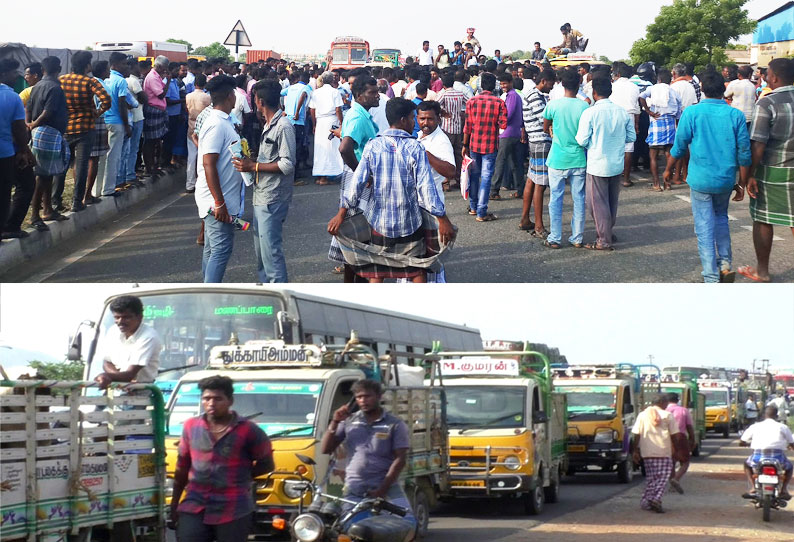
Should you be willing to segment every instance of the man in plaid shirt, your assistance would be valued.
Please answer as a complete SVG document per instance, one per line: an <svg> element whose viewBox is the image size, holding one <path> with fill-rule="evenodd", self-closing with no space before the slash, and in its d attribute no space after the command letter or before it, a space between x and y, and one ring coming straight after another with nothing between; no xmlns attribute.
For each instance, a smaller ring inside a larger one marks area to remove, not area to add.
<svg viewBox="0 0 794 542"><path fill-rule="evenodd" d="M493 94L497 80L493 74L486 72L481 77L482 92L466 103L466 121L464 126L463 147L462 155L473 160L469 170L469 187L470 215L476 215L477 222L488 222L496 220L496 216L487 212L491 184L498 147L499 130L507 128L507 109L505 103Z"/></svg>
<svg viewBox="0 0 794 542"><path fill-rule="evenodd" d="M225 542L245 542L251 528L254 503L251 489L253 480L260 475L273 471L275 467L273 459L271 443L264 431L254 423L231 410L234 388L232 379L225 376L211 376L199 381L198 386L201 391L201 406L204 414L186 421L180 438L171 505L171 521L176 524L178 540L195 540ZM179 502L184 491L185 499Z"/></svg>

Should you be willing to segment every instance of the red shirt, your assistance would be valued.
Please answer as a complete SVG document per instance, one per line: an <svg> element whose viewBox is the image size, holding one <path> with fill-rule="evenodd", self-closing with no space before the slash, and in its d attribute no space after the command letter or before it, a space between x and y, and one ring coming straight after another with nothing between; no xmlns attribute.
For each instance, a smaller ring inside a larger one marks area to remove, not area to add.
<svg viewBox="0 0 794 542"><path fill-rule="evenodd" d="M484 91L466 102L466 121L464 127L464 135L469 134L469 151L481 154L489 154L498 151L499 130L507 128L507 109L504 101L493 95L488 91Z"/></svg>
<svg viewBox="0 0 794 542"><path fill-rule="evenodd" d="M194 417L185 422L178 450L177 469L189 469L188 482L184 492L185 497L178 507L178 513L204 514L203 522L211 526L231 522L253 512L254 506L252 491L252 469L254 462L262 460L272 455L272 446L265 432L251 421L239 417L234 411L230 429L213 444L205 416Z"/></svg>

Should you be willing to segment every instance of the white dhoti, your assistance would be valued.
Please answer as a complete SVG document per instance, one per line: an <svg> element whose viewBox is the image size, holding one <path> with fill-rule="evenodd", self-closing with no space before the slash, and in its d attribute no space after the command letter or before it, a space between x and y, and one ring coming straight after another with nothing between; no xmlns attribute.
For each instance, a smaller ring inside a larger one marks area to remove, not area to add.
<svg viewBox="0 0 794 542"><path fill-rule="evenodd" d="M329 140L328 136L333 125L339 125L336 115L317 117L317 123L314 140L314 157L312 175L319 177L334 177L342 174L344 165L339 151L340 143L340 139L335 137Z"/></svg>

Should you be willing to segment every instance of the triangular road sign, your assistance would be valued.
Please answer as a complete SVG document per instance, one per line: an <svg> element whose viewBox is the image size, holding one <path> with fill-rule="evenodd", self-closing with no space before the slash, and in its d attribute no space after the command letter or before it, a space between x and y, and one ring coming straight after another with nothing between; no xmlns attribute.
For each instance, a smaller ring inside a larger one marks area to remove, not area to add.
<svg viewBox="0 0 794 542"><path fill-rule="evenodd" d="M237 22L223 43L224 45L246 47L251 47L251 43L246 31L240 19Z"/></svg>

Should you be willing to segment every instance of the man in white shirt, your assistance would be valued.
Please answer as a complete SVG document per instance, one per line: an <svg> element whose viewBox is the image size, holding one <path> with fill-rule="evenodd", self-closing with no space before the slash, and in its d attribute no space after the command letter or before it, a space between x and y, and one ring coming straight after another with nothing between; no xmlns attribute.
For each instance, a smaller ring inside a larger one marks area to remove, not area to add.
<svg viewBox="0 0 794 542"><path fill-rule="evenodd" d="M432 66L434 63L433 53L430 50L430 41L425 40L420 51L417 56L417 60L420 66Z"/></svg>
<svg viewBox="0 0 794 542"><path fill-rule="evenodd" d="M621 63L617 68L612 86L612 94L610 98L613 103L620 106L627 112L634 123L635 133L639 134L639 120L641 111L639 103L640 88L629 80L633 74L633 69L624 63ZM622 186L629 187L634 184L630 179L632 159L635 143L626 143L625 152L623 178Z"/></svg>
<svg viewBox="0 0 794 542"><path fill-rule="evenodd" d="M152 327L143 325L143 306L140 298L133 296L121 296L111 301L110 308L115 324L107 333L104 345L103 372L95 377L100 389L106 389L111 382L153 383L156 377L159 369L159 357L161 343L157 333Z"/></svg>
<svg viewBox="0 0 794 542"><path fill-rule="evenodd" d="M681 102L681 115L687 107L698 103L697 93L693 84L687 74L687 67L683 64L679 63L672 67L673 80L671 84L671 89L677 93ZM684 156L676 165L672 183L677 185L684 184L688 175L688 168L690 157L688 149Z"/></svg>
<svg viewBox="0 0 794 542"><path fill-rule="evenodd" d="M793 468L791 463L784 454L787 448L794 450L794 437L790 429L785 425L776 421L778 410L776 406L770 405L765 408L765 419L761 422L755 424L746 429L742 435L740 445L752 447L753 453L745 462L744 468L748 483L750 496L752 496L754 489L753 470L763 458L777 459L783 466L785 473L781 497L789 499L788 485L792 477Z"/></svg>
<svg viewBox="0 0 794 542"><path fill-rule="evenodd" d="M230 114L236 103L235 82L230 76L221 75L213 77L206 85L212 100L213 110L201 126L199 137L195 198L199 216L205 223L205 241L202 262L202 273L204 282L221 283L233 249L234 231L233 218L239 215L241 202L242 176L233 167L230 146L240 141Z"/></svg>
<svg viewBox="0 0 794 542"><path fill-rule="evenodd" d="M725 97L731 100L731 106L743 112L745 116L749 129L756 100L756 90L755 86L750 80L752 73L752 68L749 66L742 66L738 72L738 79L731 81L728 85L725 92Z"/></svg>
<svg viewBox="0 0 794 542"><path fill-rule="evenodd" d="M753 394L749 394L744 406L745 413L744 417L745 421L745 428L757 422L758 416L758 407L755 401L755 398Z"/></svg>

